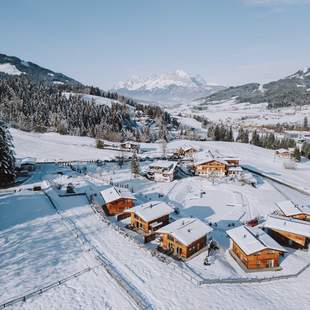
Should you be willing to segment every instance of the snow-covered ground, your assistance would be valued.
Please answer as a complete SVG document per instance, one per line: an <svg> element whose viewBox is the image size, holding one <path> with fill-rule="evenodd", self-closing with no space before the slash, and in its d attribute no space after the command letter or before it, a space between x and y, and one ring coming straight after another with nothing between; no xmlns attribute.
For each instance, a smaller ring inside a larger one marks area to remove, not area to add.
<svg viewBox="0 0 310 310"><path fill-rule="evenodd" d="M0 303L89 267L99 265L91 254L94 248L111 263L124 280L132 284L135 289L153 309L197 309L201 308L220 309L248 309L250 304L252 309L305 309L310 302L310 298L307 293L310 288L310 269L295 278L252 283L197 285L197 280L260 278L296 273L310 261L308 251L290 251L282 263L283 270L275 273L269 272L248 274L241 270L228 253L229 241L225 234L226 230L256 216L263 216L275 210L275 202L288 198L297 203L307 203L307 196L257 176L257 188L234 181L224 180L213 183L202 177L188 177L168 183L156 183L140 177L133 179L130 172L130 163L125 163L121 169L117 163L107 163L101 167L87 163L88 176L82 176L66 167L50 164L39 165L26 185L19 186L20 192L8 194L1 193L0 202ZM111 181L118 184L129 186L139 203L151 200L163 200L181 212L173 218L195 216L208 223L214 223L214 237L221 249L210 257L211 266L202 265L206 254L202 253L186 263L179 263L171 261L162 262L150 252L156 247L156 241L144 246L139 240L129 238L135 233L129 232L127 237L115 230L115 223L110 225L92 210L85 196L61 197L55 189L46 190L60 211L60 215L55 211L44 194L28 191L24 189L45 179L64 184L71 181L80 192L92 192ZM131 309L137 307L129 296L102 266L97 268L27 301L14 305L15 309ZM17 156L33 156L41 160L72 159L113 159L120 152L95 149L95 139L47 134L26 133L11 129L16 147ZM281 159L274 157L271 151L245 144L216 142L172 141L167 149L174 149L184 144L189 144L201 149L209 149L213 152L240 157L242 163L275 177L308 189L310 162L301 162L295 170L285 170ZM161 151L160 144L141 144L145 157L156 157ZM149 162L141 162L141 168L145 169ZM77 235L88 241L83 245ZM65 176L59 175L60 170ZM68 221L74 226L67 225Z"/></svg>
<svg viewBox="0 0 310 310"><path fill-rule="evenodd" d="M206 104L202 110L196 109L200 102L194 102L181 105L174 109L172 108L168 110L173 114L178 115L181 113L184 117L189 117L193 114L203 116L214 122L221 121L227 124L236 125L248 126L252 127L253 126L274 125L278 123L296 123L301 124L305 116L309 116L310 112L310 105L306 105L301 107L290 107L278 109L267 109L267 103L254 104L246 103L238 103L233 99L207 105Z"/></svg>
<svg viewBox="0 0 310 310"><path fill-rule="evenodd" d="M24 132L16 129L11 129L16 149L17 157L25 157L29 156L37 158L38 161L85 160L95 160L97 159L106 160L114 159L121 154L119 151L100 149L95 148L95 139L84 137L61 135L54 133L49 133L41 134ZM202 150L210 150L216 153L235 156L239 157L241 165L246 165L250 168L254 168L271 176L288 182L293 185L297 186L310 191L309 175L310 177L310 161L298 163L296 170L284 169L284 165L285 160L275 156L273 151L247 144L227 142L220 142L210 141L206 142L194 141L176 140L168 144L168 150L174 150L183 145L191 145ZM162 155L161 145L154 143L142 143L141 146L144 151L141 157L154 157Z"/></svg>

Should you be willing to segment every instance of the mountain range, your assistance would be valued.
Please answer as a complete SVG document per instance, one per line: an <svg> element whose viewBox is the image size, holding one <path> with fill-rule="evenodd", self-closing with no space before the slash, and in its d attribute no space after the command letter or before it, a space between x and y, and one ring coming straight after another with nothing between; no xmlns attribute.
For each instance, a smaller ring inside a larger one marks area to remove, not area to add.
<svg viewBox="0 0 310 310"><path fill-rule="evenodd" d="M214 104L219 102L233 99L237 102L247 102L255 104L258 103L267 102L270 108L277 108L291 106L295 105L299 106L307 104L310 104L310 68L306 68L297 72L282 79L264 84L254 83L245 84L240 86L230 87L201 99L202 101L202 105Z"/></svg>
<svg viewBox="0 0 310 310"><path fill-rule="evenodd" d="M60 84L79 85L80 83L72 78L69 77L61 73L57 73L51 70L42 67L38 65L28 61L22 60L16 57L10 56L4 54L0 54L0 80L9 76L18 76L25 75L30 78L37 80L49 82L55 84Z"/></svg>
<svg viewBox="0 0 310 310"><path fill-rule="evenodd" d="M199 75L192 76L182 70L176 70L175 72L159 74L159 75L154 74L144 77L134 76L130 79L119 83L112 89L122 95L132 97L136 99L150 101L167 104L170 103L187 102L199 97L207 96L225 88L221 86L209 84Z"/></svg>

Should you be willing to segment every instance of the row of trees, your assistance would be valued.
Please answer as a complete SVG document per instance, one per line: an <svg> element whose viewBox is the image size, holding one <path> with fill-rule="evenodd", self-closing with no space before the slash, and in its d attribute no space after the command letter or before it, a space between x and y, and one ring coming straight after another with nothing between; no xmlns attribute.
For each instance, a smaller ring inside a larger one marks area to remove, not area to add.
<svg viewBox="0 0 310 310"><path fill-rule="evenodd" d="M104 92L96 88L91 88L84 86L60 85L52 85L45 82L31 80L24 76L19 76L0 81L0 116L14 127L29 131L33 130L43 132L48 130L57 131L58 133L82 136L87 136L110 140L120 141L124 139L137 139L150 133L146 128L140 128L135 121L135 113L139 111L159 123L165 123L167 126L173 122L170 115L158 107L147 106L136 103L132 100L121 96L115 93ZM113 100L110 105L98 104L94 101L91 102L83 100L82 96L68 94L73 93L96 94Z"/></svg>
<svg viewBox="0 0 310 310"><path fill-rule="evenodd" d="M216 124L218 125L213 126L213 125L209 127L208 132L208 137L216 141L222 141L233 142L234 140L232 127L227 127L222 124L220 125Z"/></svg>

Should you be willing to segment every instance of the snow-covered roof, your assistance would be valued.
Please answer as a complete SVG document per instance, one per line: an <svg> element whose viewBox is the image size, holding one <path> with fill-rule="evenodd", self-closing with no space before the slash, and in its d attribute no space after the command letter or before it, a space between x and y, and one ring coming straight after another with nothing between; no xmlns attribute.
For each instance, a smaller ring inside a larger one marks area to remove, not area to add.
<svg viewBox="0 0 310 310"><path fill-rule="evenodd" d="M151 201L144 204L125 210L125 212L131 213L133 212L145 221L148 222L155 220L163 216L171 214L175 210L166 203L161 201Z"/></svg>
<svg viewBox="0 0 310 310"><path fill-rule="evenodd" d="M241 172L244 170L242 168L238 166L239 167L228 167L228 171L232 171Z"/></svg>
<svg viewBox="0 0 310 310"><path fill-rule="evenodd" d="M202 159L194 162L195 165L199 165L208 163L213 161L221 163L225 165L229 164L224 160L220 158L213 158L207 157L209 158Z"/></svg>
<svg viewBox="0 0 310 310"><path fill-rule="evenodd" d="M100 192L100 193L103 198L105 203L109 203L115 201L119 199L135 199L131 193L126 189L121 188L117 188L113 186L110 187L101 191Z"/></svg>
<svg viewBox="0 0 310 310"><path fill-rule="evenodd" d="M170 234L180 242L186 245L189 245L206 235L213 230L210 226L200 220L196 218L182 218L173 222L168 225L161 228L156 232L161 233L166 233Z"/></svg>
<svg viewBox="0 0 310 310"><path fill-rule="evenodd" d="M186 152L187 151L192 150L196 150L196 148L190 145L186 144L185 145L181 145L178 149L181 149Z"/></svg>
<svg viewBox="0 0 310 310"><path fill-rule="evenodd" d="M246 255L250 255L257 252L267 249L271 249L286 252L286 250L280 245L277 242L261 229L256 227L242 226L238 227L227 231L228 236L237 244Z"/></svg>
<svg viewBox="0 0 310 310"><path fill-rule="evenodd" d="M276 152L279 153L286 153L290 151L288 149L280 148L281 149L277 149Z"/></svg>
<svg viewBox="0 0 310 310"><path fill-rule="evenodd" d="M149 165L150 168L160 168L167 169L171 170L171 169L175 168L175 167L177 163L173 161L172 161L161 160L157 161Z"/></svg>
<svg viewBox="0 0 310 310"><path fill-rule="evenodd" d="M273 215L269 215L263 225L265 227L271 229L279 230L299 235L309 238L310 238L310 222L300 220L296 219Z"/></svg>
<svg viewBox="0 0 310 310"><path fill-rule="evenodd" d="M126 144L130 145L139 146L139 144L137 142L133 141L124 141L126 142L122 142L121 145L125 145Z"/></svg>
<svg viewBox="0 0 310 310"><path fill-rule="evenodd" d="M292 216L305 213L309 213L310 215L310 211L309 208L304 208L304 210L295 205L289 200L284 200L286 201L277 202L276 204L281 211L282 211L285 216Z"/></svg>
<svg viewBox="0 0 310 310"><path fill-rule="evenodd" d="M15 162L16 167L20 168L23 165L35 165L36 163L36 158L32 157L27 157L23 158L20 158L16 159L16 164Z"/></svg>

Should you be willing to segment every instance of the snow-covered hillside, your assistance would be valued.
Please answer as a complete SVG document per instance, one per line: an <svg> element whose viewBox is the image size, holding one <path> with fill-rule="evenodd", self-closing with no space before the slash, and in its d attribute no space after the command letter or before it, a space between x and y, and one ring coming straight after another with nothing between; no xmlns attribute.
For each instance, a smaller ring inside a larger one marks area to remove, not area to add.
<svg viewBox="0 0 310 310"><path fill-rule="evenodd" d="M163 103L189 101L193 99L211 94L218 90L223 89L223 87L216 85L208 84L200 75L192 76L182 70L177 70L174 72L157 75L152 75L144 77L135 76L130 79L115 86L114 90L121 94L143 100L157 101Z"/></svg>
<svg viewBox="0 0 310 310"><path fill-rule="evenodd" d="M20 75L24 72L19 71L16 67L16 66L9 63L2 63L4 64L0 64L0 72L10 75Z"/></svg>
<svg viewBox="0 0 310 310"><path fill-rule="evenodd" d="M268 103L264 102L256 104L245 102L241 103L234 98L232 99L215 101L210 105L202 104L204 105L199 106L199 101L197 101L193 104L186 104L176 107L169 108L168 111L173 115L181 115L184 117L189 117L194 114L205 117L210 120L216 122L222 122L228 125L235 125L255 127L255 126L274 125L278 123L296 124L301 125L303 122L305 116L309 117L310 113L310 105L305 105L298 107L283 107L280 109L268 109Z"/></svg>
<svg viewBox="0 0 310 310"><path fill-rule="evenodd" d="M49 82L56 84L60 84L79 85L80 83L73 79L61 73L58 73L48 69L42 67L34 63L23 60L13 56L9 56L4 54L0 54L0 79L12 75L24 75L30 77L35 80L41 80Z"/></svg>

